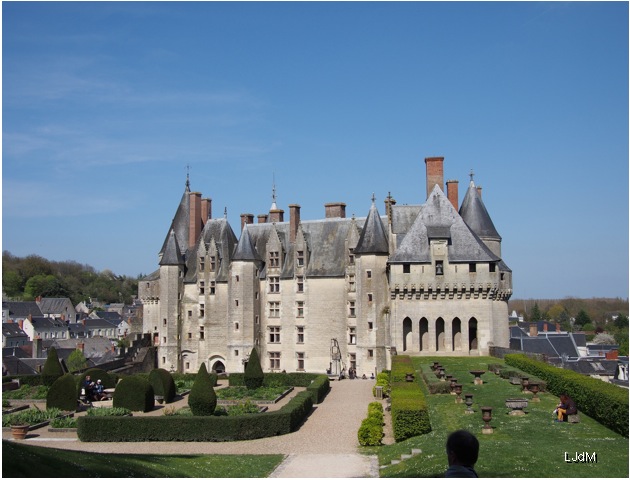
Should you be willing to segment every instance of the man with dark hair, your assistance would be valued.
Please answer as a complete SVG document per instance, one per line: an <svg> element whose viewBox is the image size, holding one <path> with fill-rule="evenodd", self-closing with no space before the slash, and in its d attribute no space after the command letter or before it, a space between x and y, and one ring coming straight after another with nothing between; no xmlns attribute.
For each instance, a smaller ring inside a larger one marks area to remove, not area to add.
<svg viewBox="0 0 630 480"><path fill-rule="evenodd" d="M476 478L478 476L473 467L478 458L479 448L479 443L476 437L466 430L459 430L450 434L447 439L446 446L449 467L445 473L445 477L450 478Z"/></svg>

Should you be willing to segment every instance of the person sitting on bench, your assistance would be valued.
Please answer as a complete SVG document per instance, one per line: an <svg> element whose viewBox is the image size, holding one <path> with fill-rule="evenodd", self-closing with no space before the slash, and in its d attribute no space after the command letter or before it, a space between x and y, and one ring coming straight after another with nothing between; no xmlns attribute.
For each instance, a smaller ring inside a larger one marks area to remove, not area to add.
<svg viewBox="0 0 630 480"><path fill-rule="evenodd" d="M569 397L566 393L560 394L560 403L557 408L557 422L563 422L568 420L568 416L571 415L577 414L577 408L574 400Z"/></svg>

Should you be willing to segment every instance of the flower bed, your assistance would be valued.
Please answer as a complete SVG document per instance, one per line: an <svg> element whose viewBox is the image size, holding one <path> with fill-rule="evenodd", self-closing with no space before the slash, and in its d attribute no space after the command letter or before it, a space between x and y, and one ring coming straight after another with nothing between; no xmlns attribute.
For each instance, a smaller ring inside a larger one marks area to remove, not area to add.
<svg viewBox="0 0 630 480"><path fill-rule="evenodd" d="M255 390L250 390L245 387L239 386L235 386L216 390L218 405L234 405L249 401L258 404L275 404L293 390L293 387L262 387Z"/></svg>

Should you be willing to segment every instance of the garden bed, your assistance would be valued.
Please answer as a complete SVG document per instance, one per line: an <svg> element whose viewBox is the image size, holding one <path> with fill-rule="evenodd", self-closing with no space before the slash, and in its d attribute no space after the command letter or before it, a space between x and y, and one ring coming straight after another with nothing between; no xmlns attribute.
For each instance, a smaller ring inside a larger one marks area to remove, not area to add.
<svg viewBox="0 0 630 480"><path fill-rule="evenodd" d="M216 391L217 395L217 405L227 406L240 404L245 401L249 401L258 405L272 405L276 403L293 391L294 387L282 387L278 388L270 387L263 387L250 392L246 387L240 387L228 387Z"/></svg>

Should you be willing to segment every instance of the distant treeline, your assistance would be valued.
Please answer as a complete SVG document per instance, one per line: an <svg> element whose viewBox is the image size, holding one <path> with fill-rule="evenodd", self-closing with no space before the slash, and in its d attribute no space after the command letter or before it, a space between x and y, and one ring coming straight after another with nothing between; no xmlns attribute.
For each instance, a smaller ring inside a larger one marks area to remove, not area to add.
<svg viewBox="0 0 630 480"><path fill-rule="evenodd" d="M524 316L525 321L531 321L533 316L538 315L535 308L536 304L543 319L558 320L558 315L564 311L569 317L576 318L581 311L585 312L594 324L604 324L608 322L613 315L622 314L627 317L629 313L629 304L628 299L614 298L576 298L568 297L561 299L515 299L509 301L509 308L510 314L514 309L519 314Z"/></svg>
<svg viewBox="0 0 630 480"><path fill-rule="evenodd" d="M70 298L74 305L91 298L107 303L123 303L130 304L138 291L138 280L141 276L135 278L117 275L109 270L98 272L91 266L72 261L50 261L37 255L31 255L24 257L16 257L7 251L3 251L2 260L2 286L4 297L14 300L32 301L39 296L56 298L65 297Z"/></svg>

